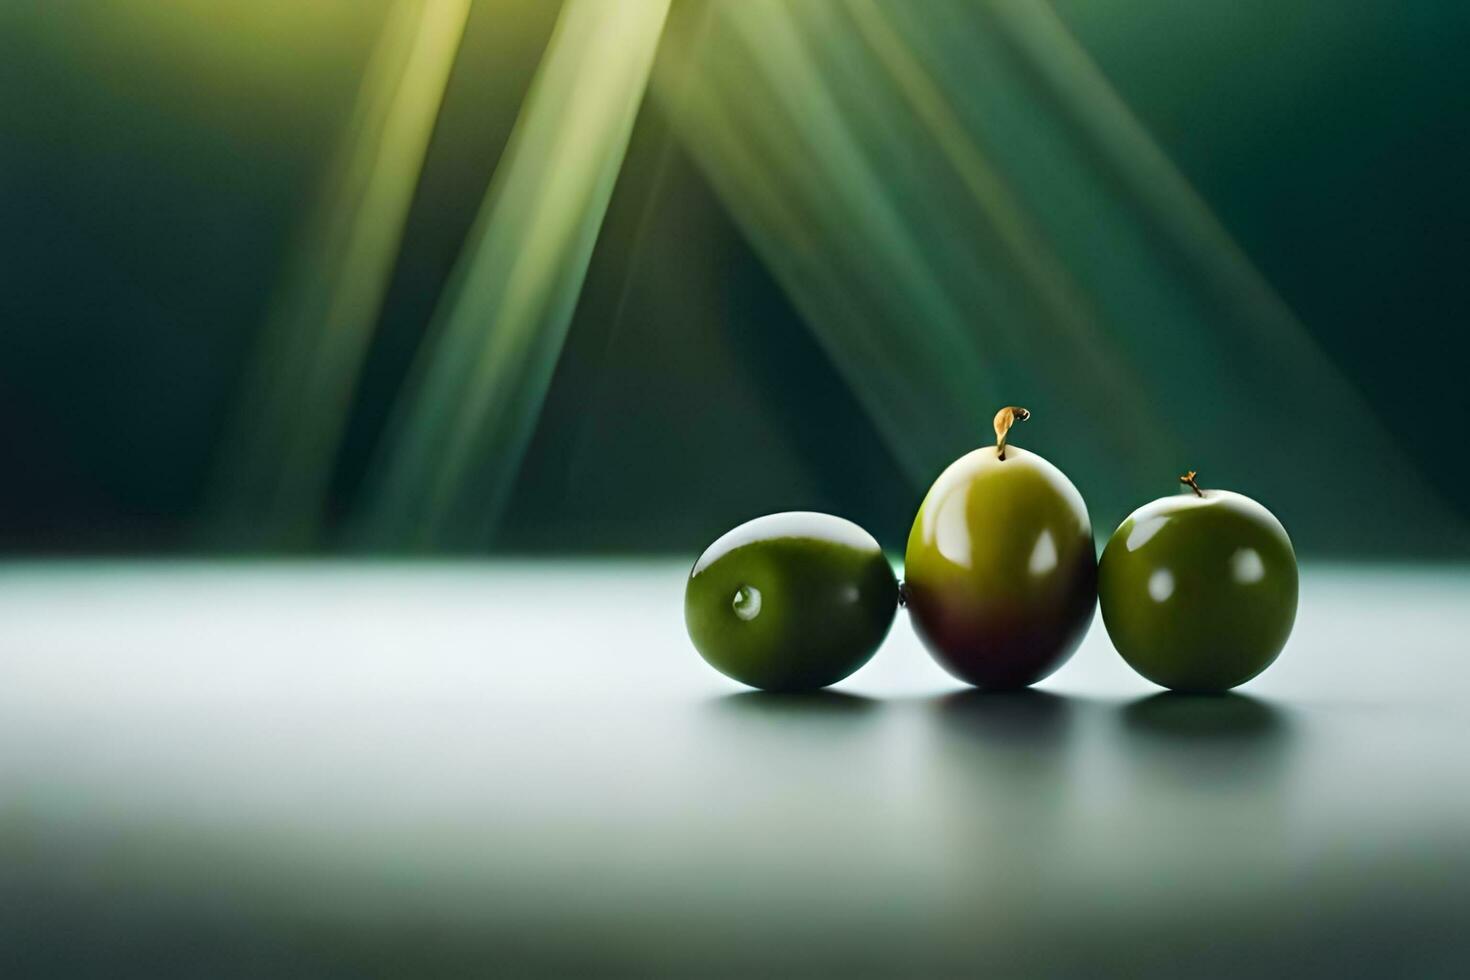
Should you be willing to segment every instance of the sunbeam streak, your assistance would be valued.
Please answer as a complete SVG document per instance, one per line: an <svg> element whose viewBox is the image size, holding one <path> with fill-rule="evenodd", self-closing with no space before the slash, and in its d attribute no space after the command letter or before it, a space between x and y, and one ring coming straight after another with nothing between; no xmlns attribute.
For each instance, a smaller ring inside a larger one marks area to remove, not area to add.
<svg viewBox="0 0 1470 980"><path fill-rule="evenodd" d="M232 430L224 443L215 501L224 525L244 529L256 544L309 545L320 524L324 500L360 371L381 308L434 125L472 0L412 0L392 6L338 154L328 173L314 211L306 221L265 328Z"/></svg>
<svg viewBox="0 0 1470 980"><path fill-rule="evenodd" d="M400 397L369 480L363 522L368 544L462 546L478 542L491 531L510 491L544 399L644 93L668 7L667 0L630 3L572 0L565 5L514 131L405 390Z"/></svg>
<svg viewBox="0 0 1470 980"><path fill-rule="evenodd" d="M925 485L945 462L981 441L995 406L1020 400L1045 406L1027 437L1045 438L1045 430L1089 433L1070 463L1101 525L1122 518L1140 487L1167 480L1172 468L1206 464L1245 485L1269 485L1287 513L1310 513L1323 487L1311 474L1332 472L1332 492L1365 514L1390 496L1430 535L1450 514L1368 408L1152 140L1044 2L808 3L742 0L675 7L654 78L654 93L694 158L802 315L917 486ZM1344 530L1342 541L1369 548L1391 543L1401 530L1367 525ZM1344 471L1341 460L1373 461Z"/></svg>

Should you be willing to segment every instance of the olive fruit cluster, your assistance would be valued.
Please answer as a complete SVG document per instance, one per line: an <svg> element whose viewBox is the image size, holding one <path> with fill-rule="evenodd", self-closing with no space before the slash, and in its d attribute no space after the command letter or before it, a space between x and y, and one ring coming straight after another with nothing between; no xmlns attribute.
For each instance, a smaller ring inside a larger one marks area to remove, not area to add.
<svg viewBox="0 0 1470 980"><path fill-rule="evenodd" d="M839 516L808 512L777 513L746 522L717 539L695 562L685 590L685 620L694 645L709 664L736 681L771 691L813 690L835 683L865 664L882 644L902 600L917 633L936 660L956 678L986 689L1014 689L1034 684L1061 666L1078 647L1100 602L1105 626L1119 653L1140 675L1167 688L1199 692L1221 692L1251 679L1274 661L1288 638L1295 618L1298 584L1295 555L1283 526L1264 506L1240 494L1200 488L1191 470L1180 493L1139 507L1114 533L1098 562L1085 500L1063 473L1044 458L1006 443L1009 429L1030 413L1010 406L995 416L996 445L969 452L946 468L927 493L914 520L905 551L905 581L900 585L874 537Z"/></svg>

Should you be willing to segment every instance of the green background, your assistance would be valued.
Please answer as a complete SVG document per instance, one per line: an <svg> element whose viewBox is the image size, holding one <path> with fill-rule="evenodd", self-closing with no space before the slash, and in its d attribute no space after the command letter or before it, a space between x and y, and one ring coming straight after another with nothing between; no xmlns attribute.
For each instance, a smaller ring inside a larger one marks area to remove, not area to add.
<svg viewBox="0 0 1470 980"><path fill-rule="evenodd" d="M473 6L331 474L321 525L305 538L252 537L249 514L214 515L209 500L252 353L300 221L319 187L389 3L166 0L142 5L74 0L53 4L6 3L0 13L0 549L11 551L335 550L360 546L348 531L380 435L511 131L560 10L555 2L483 3ZM1465 287L1470 17L1463 4L1267 0L1187 5L1158 0L1057 1L1055 10L1127 105L1303 325L1319 356L1291 379L1310 391L1318 372L1342 377L1404 454L1389 464L1370 447L1302 469L1279 462L1213 473L1271 506L1309 554L1463 556L1470 495ZM765 511L799 508L839 512L897 547L927 483L902 464L782 283L652 100L637 120L546 399L494 539L469 532L431 547L528 551L697 550L727 527ZM1037 415L1014 438L1069 471L1091 503L1099 536L1193 465L1209 481L1215 445L1172 442L1145 466L1115 471L1084 456L1098 434L1026 396L1052 365L1024 357L985 404L1026 403ZM1213 411L1253 439L1313 443L1311 431L1285 429L1256 392L1211 385L1213 359L1155 359L1213 391ZM1411 468L1432 490L1433 510L1372 489L1386 466ZM988 417L952 418L935 402L945 453L990 441ZM1186 418L1196 407L1176 400L1163 408ZM944 452L925 450L936 475Z"/></svg>

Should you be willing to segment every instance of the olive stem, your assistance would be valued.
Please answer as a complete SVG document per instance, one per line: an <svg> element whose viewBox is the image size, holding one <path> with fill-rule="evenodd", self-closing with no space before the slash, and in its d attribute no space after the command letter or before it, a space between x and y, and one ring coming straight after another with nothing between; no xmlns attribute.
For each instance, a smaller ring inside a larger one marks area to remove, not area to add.
<svg viewBox="0 0 1470 980"><path fill-rule="evenodd" d="M1005 461L1005 450L1007 435L1011 427L1017 421L1026 421L1030 416L1029 410L1015 406L1007 406L999 411L994 418L993 424L997 439L997 453L1000 460Z"/></svg>
<svg viewBox="0 0 1470 980"><path fill-rule="evenodd" d="M1203 497L1203 494L1196 481L1197 471L1191 470L1179 477L1180 483L1190 486L1198 497Z"/></svg>

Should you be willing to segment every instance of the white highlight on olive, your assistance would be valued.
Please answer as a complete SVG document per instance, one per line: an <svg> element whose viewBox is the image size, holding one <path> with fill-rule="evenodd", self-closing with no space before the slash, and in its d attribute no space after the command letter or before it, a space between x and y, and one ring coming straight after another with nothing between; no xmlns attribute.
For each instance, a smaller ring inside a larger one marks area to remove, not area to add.
<svg viewBox="0 0 1470 980"><path fill-rule="evenodd" d="M1054 538L1050 530L1044 530L1038 538L1029 559L1028 568L1031 575L1035 577L1040 577L1054 570L1058 564L1058 552Z"/></svg>
<svg viewBox="0 0 1470 980"><path fill-rule="evenodd" d="M756 518L731 529L709 546L696 562L691 574L698 574L727 554L749 544L781 538L810 539L844 546L861 552L882 553L879 544L866 530L848 520L819 512L784 512Z"/></svg>
<svg viewBox="0 0 1470 980"><path fill-rule="evenodd" d="M930 508L926 516L937 523L937 533L932 537L941 555L954 564L962 568L970 569L973 559L968 510L969 486L964 486L957 492L943 498L938 507Z"/></svg>
<svg viewBox="0 0 1470 980"><path fill-rule="evenodd" d="M1183 488L1180 493L1153 501L1135 510L1128 519L1134 523L1124 543L1129 553L1140 549L1170 522L1174 515L1182 511L1225 504L1238 500L1248 500L1228 491L1206 490L1198 497L1191 489Z"/></svg>
<svg viewBox="0 0 1470 980"><path fill-rule="evenodd" d="M1151 598L1156 602L1162 603L1168 600L1173 594L1175 587L1174 577L1169 570L1160 568L1154 571L1151 575L1148 582L1148 591Z"/></svg>
<svg viewBox="0 0 1470 980"><path fill-rule="evenodd" d="M756 587L748 585L742 585L736 592L732 601L732 608L736 616L743 621L750 621L756 618L761 611L762 601L761 593Z"/></svg>
<svg viewBox="0 0 1470 980"><path fill-rule="evenodd" d="M1168 520L1167 516L1155 516L1136 521L1129 533L1125 543L1127 551L1132 552L1139 549L1164 527Z"/></svg>
<svg viewBox="0 0 1470 980"><path fill-rule="evenodd" d="M1263 561L1259 553L1255 549L1249 548L1241 548L1234 553L1230 560L1232 574L1236 582L1243 584L1251 584L1261 581L1265 576L1265 570Z"/></svg>

